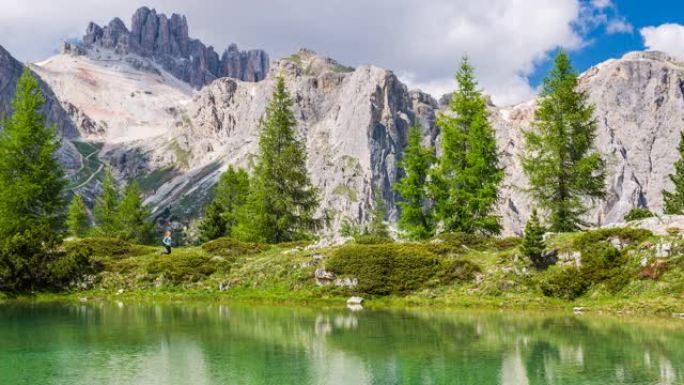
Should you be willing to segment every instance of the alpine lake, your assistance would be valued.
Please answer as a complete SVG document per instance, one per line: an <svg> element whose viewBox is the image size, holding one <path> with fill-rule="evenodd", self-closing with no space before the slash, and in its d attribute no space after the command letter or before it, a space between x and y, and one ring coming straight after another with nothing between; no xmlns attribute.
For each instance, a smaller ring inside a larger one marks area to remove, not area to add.
<svg viewBox="0 0 684 385"><path fill-rule="evenodd" d="M194 384L598 384L684 384L684 319L644 319L586 314L570 314L453 310L386 310L201 303L132 304L114 301L95 303L58 302L50 303L12 302L0 305L0 384L70 384Z"/></svg>

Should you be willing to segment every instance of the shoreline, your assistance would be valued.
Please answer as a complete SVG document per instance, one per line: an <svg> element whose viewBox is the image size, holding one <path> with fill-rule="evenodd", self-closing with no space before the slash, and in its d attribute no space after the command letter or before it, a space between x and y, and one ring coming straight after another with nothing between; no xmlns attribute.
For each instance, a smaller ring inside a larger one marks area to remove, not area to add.
<svg viewBox="0 0 684 385"><path fill-rule="evenodd" d="M500 311L546 313L569 315L609 316L630 319L636 319L644 317L658 319L669 319L684 324L684 300L660 301L655 302L644 299L619 299L581 300L570 302L550 298L524 297L460 297L454 301L448 297L430 299L413 294L406 296L389 296L364 299L363 309L374 310L437 311ZM124 292L83 291L64 293L47 293L23 294L12 297L0 298L0 305L15 303L79 303L126 302L142 304L158 303L163 304L220 304L299 307L346 308L347 297L337 296L324 297L306 296L295 296L282 293L269 293L265 290L242 290L232 293L221 293L187 290L140 290Z"/></svg>

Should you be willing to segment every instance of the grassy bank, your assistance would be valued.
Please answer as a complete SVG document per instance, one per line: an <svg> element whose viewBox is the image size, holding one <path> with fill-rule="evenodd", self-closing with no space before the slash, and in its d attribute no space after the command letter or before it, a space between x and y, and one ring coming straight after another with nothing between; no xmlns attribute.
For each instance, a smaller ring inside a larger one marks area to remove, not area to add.
<svg viewBox="0 0 684 385"><path fill-rule="evenodd" d="M364 297L366 307L433 307L553 310L571 311L576 307L584 307L589 312L668 315L684 311L684 242L678 233L660 238L642 230L617 229L553 235L547 242L548 249L556 251L556 263L546 269L537 269L519 252L519 239L488 239L457 234L422 243L348 244L334 247L316 248L305 244L259 245L223 239L200 246L176 248L170 256L160 254L160 248L134 245L108 239L89 239L67 243L66 248L87 248L93 255L92 262L98 272L80 277L64 292L22 297L43 300L199 301L308 304L342 306L350 295Z"/></svg>

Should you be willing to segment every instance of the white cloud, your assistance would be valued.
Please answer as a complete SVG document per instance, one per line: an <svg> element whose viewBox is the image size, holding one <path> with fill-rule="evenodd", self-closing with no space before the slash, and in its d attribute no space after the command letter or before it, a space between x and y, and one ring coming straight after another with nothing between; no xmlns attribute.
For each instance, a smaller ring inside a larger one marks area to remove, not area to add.
<svg viewBox="0 0 684 385"><path fill-rule="evenodd" d="M370 63L397 71L410 85L425 88L437 96L455 87L452 78L462 56L467 54L475 66L482 87L499 104L518 102L532 97L535 93L526 78L557 48L580 49L586 45L585 34L600 25L607 26L612 16L606 16L609 8L616 12L613 3L607 0L532 0L384 0L298 0L294 2L283 0L206 0L190 2L186 0L146 0L149 6L168 14L175 12L187 15L190 35L212 45L220 52L233 41L243 48L265 48L273 58L285 56L302 47L310 48L351 66ZM88 22L92 20L102 25L117 16L129 24L131 14L141 4L140 0L62 0L0 0L0 44L23 61L41 60L53 53L62 40L82 36ZM614 25L615 31L627 28Z"/></svg>
<svg viewBox="0 0 684 385"><path fill-rule="evenodd" d="M616 19L610 20L606 26L606 31L608 34L633 33L633 26L628 22L624 19Z"/></svg>
<svg viewBox="0 0 684 385"><path fill-rule="evenodd" d="M684 26L679 24L670 23L657 26L652 26L641 28L639 31L644 41L644 46L649 50L655 50L662 51L684 58Z"/></svg>

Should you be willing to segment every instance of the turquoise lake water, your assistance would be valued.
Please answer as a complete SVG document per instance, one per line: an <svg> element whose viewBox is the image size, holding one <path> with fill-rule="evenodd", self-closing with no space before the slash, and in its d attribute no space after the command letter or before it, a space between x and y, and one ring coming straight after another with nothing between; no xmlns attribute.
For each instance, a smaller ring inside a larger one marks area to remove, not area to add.
<svg viewBox="0 0 684 385"><path fill-rule="evenodd" d="M238 305L196 304L133 305L120 303L51 304L0 304L0 384L194 384L545 384L684 384L684 320L648 320L608 318L588 315L544 315L508 312L432 311L394 311L271 307Z"/></svg>

